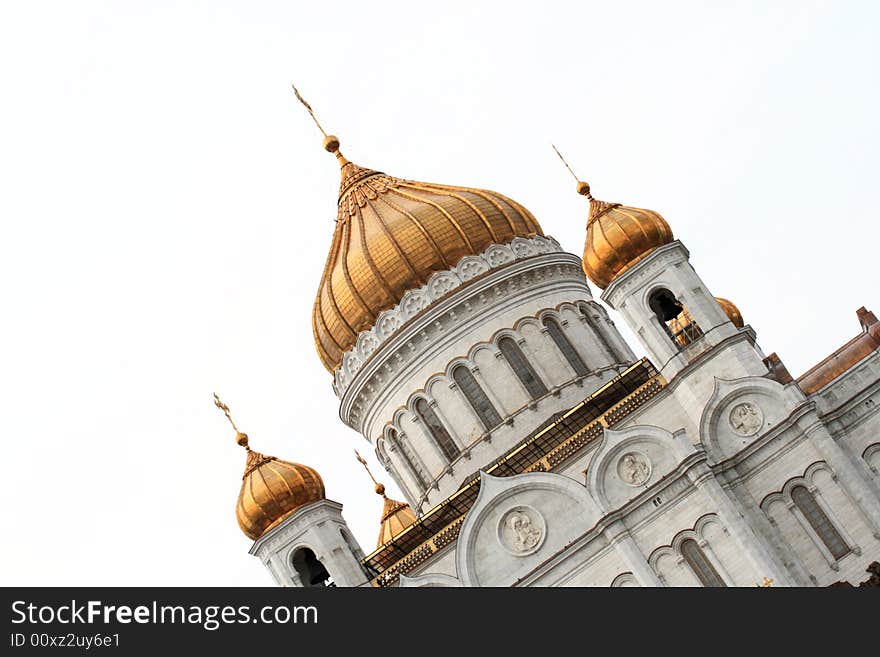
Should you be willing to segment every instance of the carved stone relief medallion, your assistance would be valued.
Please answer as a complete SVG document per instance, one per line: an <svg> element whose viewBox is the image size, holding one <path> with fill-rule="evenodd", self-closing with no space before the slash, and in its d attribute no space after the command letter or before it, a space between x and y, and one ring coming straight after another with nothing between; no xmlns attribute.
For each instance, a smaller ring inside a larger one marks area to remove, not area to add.
<svg viewBox="0 0 880 657"><path fill-rule="evenodd" d="M759 407L749 402L743 402L733 407L730 412L729 417L729 423L732 430L740 436L751 436L759 432L763 425L763 413Z"/></svg>
<svg viewBox="0 0 880 657"><path fill-rule="evenodd" d="M511 553L518 556L523 556L533 553L538 550L545 537L546 529L544 518L534 508L522 506L516 506L505 513L500 520L498 528L499 541L504 548Z"/></svg>
<svg viewBox="0 0 880 657"><path fill-rule="evenodd" d="M651 464L646 456L638 452L627 452L619 458L617 465L617 474L623 482L631 486L639 486L647 482L651 474Z"/></svg>

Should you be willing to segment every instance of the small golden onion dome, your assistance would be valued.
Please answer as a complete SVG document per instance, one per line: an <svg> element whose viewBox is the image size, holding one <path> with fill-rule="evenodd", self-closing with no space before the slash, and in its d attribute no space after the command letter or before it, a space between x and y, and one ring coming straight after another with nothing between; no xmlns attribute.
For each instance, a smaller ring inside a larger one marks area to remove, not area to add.
<svg viewBox="0 0 880 657"><path fill-rule="evenodd" d="M722 308L732 323L738 328L743 328L744 324L743 318L739 310L734 303L727 299L716 297L716 300Z"/></svg>
<svg viewBox="0 0 880 657"><path fill-rule="evenodd" d="M247 447L247 437L243 434L238 435L244 437L244 443L240 437L237 441L247 449L247 460L236 508L236 515L240 528L249 538L256 540L267 531L278 524L302 506L325 498L324 484L319 474L312 468L261 454Z"/></svg>
<svg viewBox="0 0 880 657"><path fill-rule="evenodd" d="M384 501L384 505L380 525L380 530L377 543L377 547L381 547L395 536L411 525L416 521L416 516L412 509L408 504L385 497L383 493Z"/></svg>
<svg viewBox="0 0 880 657"><path fill-rule="evenodd" d="M317 352L326 368L332 372L341 362L342 357L355 343L359 333L372 327L379 313L396 305L407 291L422 286L434 272L449 270L465 256L479 254L493 243L506 244L516 237L543 235L540 225L531 213L513 200L492 191L411 181L393 177L349 162L339 151L339 140L332 135L325 138L325 148L335 154L341 166L341 181L335 230L313 309L313 329Z"/></svg>
<svg viewBox="0 0 880 657"><path fill-rule="evenodd" d="M651 210L635 208L597 200L592 197L588 183L578 182L577 192L590 200L590 208L583 257L583 268L587 276L600 288L605 289L615 277L630 267L657 247L669 243L673 240L672 230L660 214Z"/></svg>

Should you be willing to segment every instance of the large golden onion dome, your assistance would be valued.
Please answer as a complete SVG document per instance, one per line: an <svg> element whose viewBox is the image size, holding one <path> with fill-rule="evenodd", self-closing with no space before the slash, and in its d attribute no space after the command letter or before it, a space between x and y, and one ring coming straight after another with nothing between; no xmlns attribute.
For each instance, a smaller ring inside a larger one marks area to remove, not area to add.
<svg viewBox="0 0 880 657"><path fill-rule="evenodd" d="M341 362L343 355L354 346L359 333L370 328L380 312L395 306L407 291L422 286L434 272L449 270L465 256L479 254L492 244L506 244L516 237L542 235L541 227L529 211L509 198L492 191L411 181L393 177L349 162L339 151L339 140L332 135L324 139L325 149L335 154L341 166L341 181L335 230L313 309L313 329L317 351L325 367L332 372Z"/></svg>
<svg viewBox="0 0 880 657"><path fill-rule="evenodd" d="M307 466L282 460L253 451L247 445L247 435L238 432L237 441L247 449L247 460L236 507L236 515L240 528L250 538L255 540L300 508L310 503L325 499L324 485L319 473Z"/></svg>
<svg viewBox="0 0 880 657"><path fill-rule="evenodd" d="M589 198L590 208L583 257L583 268L587 276L600 288L605 289L615 277L630 267L657 247L670 243L673 239L672 230L660 214L651 210L629 207L616 203L609 203L592 198L588 183L578 182L577 192Z"/></svg>
<svg viewBox="0 0 880 657"><path fill-rule="evenodd" d="M744 324L743 318L739 310L735 304L726 298L715 297L715 299L722 308L732 323L738 328L743 328Z"/></svg>

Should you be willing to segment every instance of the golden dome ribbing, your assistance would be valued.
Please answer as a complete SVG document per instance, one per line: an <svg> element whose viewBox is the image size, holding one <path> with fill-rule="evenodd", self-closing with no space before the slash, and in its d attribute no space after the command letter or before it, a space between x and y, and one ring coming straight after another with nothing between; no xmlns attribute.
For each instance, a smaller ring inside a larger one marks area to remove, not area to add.
<svg viewBox="0 0 880 657"><path fill-rule="evenodd" d="M341 166L341 182L335 231L313 310L313 329L317 351L326 368L332 372L339 365L344 354L355 345L358 334L373 325L379 313L396 305L407 291L422 286L434 272L449 270L467 255L477 255L493 243L506 244L516 237L542 235L541 227L529 211L509 198L491 191L410 181L394 177L350 163L339 151L339 140L330 134L324 141L325 148L335 154Z"/></svg>
<svg viewBox="0 0 880 657"><path fill-rule="evenodd" d="M614 278L659 246L670 243L673 239L671 228L659 213L649 210L629 207L597 200L592 197L588 183L578 182L577 192L590 199L590 209L583 258L583 269L590 280L604 290Z"/></svg>
<svg viewBox="0 0 880 657"><path fill-rule="evenodd" d="M383 495L384 501L383 510L380 522L380 530L377 542L377 547L380 547L391 540L416 521L416 516L409 504L391 499Z"/></svg>
<svg viewBox="0 0 880 657"><path fill-rule="evenodd" d="M247 536L255 540L299 508L309 503L324 499L325 495L323 482L317 472L307 466L288 462L250 450L248 436L239 429L233 420L228 406L214 393L214 405L221 410L236 433L236 442L247 450L246 466L236 507L236 515L240 527Z"/></svg>
<svg viewBox="0 0 880 657"><path fill-rule="evenodd" d="M282 460L253 451L247 446L247 435L239 433L236 440L247 449L247 460L236 508L236 515L240 528L250 538L256 540L302 506L325 498L324 484L319 474L313 469L307 466Z"/></svg>

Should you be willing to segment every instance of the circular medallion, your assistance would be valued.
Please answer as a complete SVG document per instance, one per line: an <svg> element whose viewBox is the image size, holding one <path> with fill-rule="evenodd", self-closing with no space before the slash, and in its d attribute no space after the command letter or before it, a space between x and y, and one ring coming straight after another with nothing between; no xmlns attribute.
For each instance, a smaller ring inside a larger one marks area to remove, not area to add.
<svg viewBox="0 0 880 657"><path fill-rule="evenodd" d="M748 402L743 402L733 407L730 412L729 417L729 423L732 430L740 436L751 436L756 434L763 427L763 414L760 408L753 404Z"/></svg>
<svg viewBox="0 0 880 657"><path fill-rule="evenodd" d="M504 514L499 522L498 531L499 541L504 548L511 553L518 556L524 556L536 552L540 547L545 537L546 528L544 519L534 508L522 506L518 506L511 509Z"/></svg>
<svg viewBox="0 0 880 657"><path fill-rule="evenodd" d="M638 452L627 452L618 460L617 467L617 474L623 482L631 486L640 486L647 482L651 474L651 464L648 458L644 455Z"/></svg>

